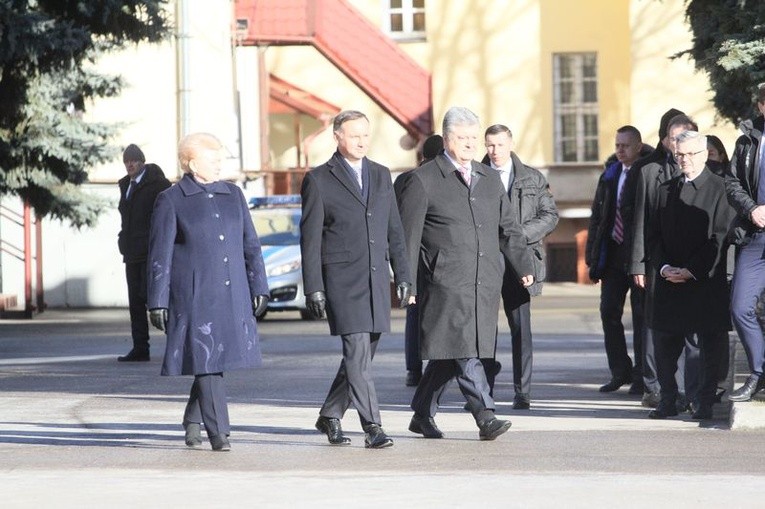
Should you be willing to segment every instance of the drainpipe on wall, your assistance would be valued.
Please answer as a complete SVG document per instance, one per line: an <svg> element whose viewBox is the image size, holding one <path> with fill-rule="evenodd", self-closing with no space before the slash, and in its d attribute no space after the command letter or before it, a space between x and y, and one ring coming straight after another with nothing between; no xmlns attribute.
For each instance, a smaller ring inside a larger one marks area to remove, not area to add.
<svg viewBox="0 0 765 509"><path fill-rule="evenodd" d="M176 137L178 141L189 132L190 89L189 68L189 41L190 37L187 31L189 26L188 3L186 0L176 0L175 8L176 28L176 81L177 85L176 98L176 110L177 120L176 127L177 135ZM179 169L176 169L176 176L180 177Z"/></svg>

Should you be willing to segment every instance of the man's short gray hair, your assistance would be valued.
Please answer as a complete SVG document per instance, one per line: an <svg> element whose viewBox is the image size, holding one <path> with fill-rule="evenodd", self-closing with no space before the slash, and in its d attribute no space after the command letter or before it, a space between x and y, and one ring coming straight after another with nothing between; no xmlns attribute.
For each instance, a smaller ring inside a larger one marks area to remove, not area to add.
<svg viewBox="0 0 765 509"><path fill-rule="evenodd" d="M464 107L451 107L445 114L442 125L442 131L444 138L447 138L452 130L455 126L466 126L478 125L480 124L479 117L469 109Z"/></svg>
<svg viewBox="0 0 765 509"><path fill-rule="evenodd" d="M706 148L707 144L707 136L703 135L697 131L690 130L686 130L675 136L674 140L678 144L689 141L696 140L698 145Z"/></svg>

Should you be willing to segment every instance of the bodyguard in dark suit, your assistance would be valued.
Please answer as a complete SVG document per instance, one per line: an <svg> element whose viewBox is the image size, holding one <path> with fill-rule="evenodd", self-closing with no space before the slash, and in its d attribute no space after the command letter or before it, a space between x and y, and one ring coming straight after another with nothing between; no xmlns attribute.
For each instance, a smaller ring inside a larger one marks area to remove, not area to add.
<svg viewBox="0 0 765 509"><path fill-rule="evenodd" d="M480 130L478 117L466 108L453 107L446 114L443 122L444 152L431 161L414 170L404 184L399 195L399 202L411 267L416 277L415 293L419 311L421 357L429 360L411 403L414 414L409 429L428 438L440 438L444 436L434 422L440 399L448 383L455 377L479 428L479 439L492 440L508 430L511 422L495 418L494 405L480 358L493 358L496 347L496 330L503 270L502 253L508 259L517 274L522 274L525 287L533 283L532 268L525 238L497 173L473 160L479 142Z"/></svg>
<svg viewBox="0 0 765 509"><path fill-rule="evenodd" d="M632 166L638 158L642 144L641 134L635 127L627 125L617 129L615 140L617 162L610 165L600 177L593 202L585 254L591 281L601 283L600 314L603 328L605 348L612 380L600 387L600 392L614 392L623 385L632 383L629 393L634 394L643 394L641 363L642 359L643 309L644 296L642 290L636 286L627 272L629 253L627 241L629 237L628 224L624 219L624 193ZM629 291L633 325L635 370L628 354L622 318L625 299Z"/></svg>
<svg viewBox="0 0 765 509"><path fill-rule="evenodd" d="M366 436L365 445L369 448L381 448L393 445L393 441L382 430L377 398L371 371L371 364L381 333L389 331L390 313L390 288L388 264L392 266L400 302L406 303L411 285L403 233L389 170L365 157L369 147L369 121L363 113L356 111L343 111L334 119L333 128L338 150L329 161L306 174L302 187L301 247L304 287L309 307L316 316L323 316L326 309L331 335L341 335L343 346L343 359L316 423L317 429L327 434L330 443L340 445L351 442L343 434L340 421L351 403L357 409Z"/></svg>
<svg viewBox="0 0 765 509"><path fill-rule="evenodd" d="M168 333L162 372L164 376L195 375L183 419L186 444L192 448L202 445L200 423L204 426L213 450L228 452L230 427L224 380L224 371L256 367L262 362L255 316L267 306L269 293L260 244L243 194L236 185L219 180L223 147L212 134L196 133L185 137L179 144L179 162L185 174L179 182L159 195L152 222L149 255L149 306L152 325Z"/></svg>
<svg viewBox="0 0 765 509"><path fill-rule="evenodd" d="M485 132L486 158L482 162L498 172L504 188L507 192L513 211L517 216L532 255L534 283L526 289L520 282L520 277L507 265L505 269L502 290L503 305L511 333L514 393L513 409L529 409L532 367L532 339L530 309L531 297L541 295L546 270L543 239L553 231L558 222L558 211L546 180L539 171L523 164L516 154L512 152L513 140L511 130L506 126L499 124L488 127ZM493 390L495 375L499 370L499 362L487 359L483 361L489 384Z"/></svg>
<svg viewBox="0 0 765 509"><path fill-rule="evenodd" d="M150 361L149 334L147 312L146 263L149 241L149 231L154 204L158 194L169 187L170 183L166 178L160 167L155 164L145 164L145 156L138 146L130 143L123 153L123 162L128 174L119 180L120 198L118 208L121 218L121 229L118 236L118 246L124 260L127 285L133 347L127 355L118 357L119 362Z"/></svg>
<svg viewBox="0 0 765 509"><path fill-rule="evenodd" d="M655 280L654 293L649 321L654 333L658 373L661 389L661 400L657 408L649 413L649 417L659 419L677 415L676 401L678 390L675 378L678 359L683 350L686 335L696 332L700 344L702 367L698 404L693 413L694 419L711 419L717 383L718 367L725 344L722 333L730 329L729 302L726 268L726 237L734 212L726 201L724 180L704 166L707 158L706 137L695 131L685 131L676 137L676 158L683 174L658 186L656 214L652 216L646 237L649 253L650 277Z"/></svg>

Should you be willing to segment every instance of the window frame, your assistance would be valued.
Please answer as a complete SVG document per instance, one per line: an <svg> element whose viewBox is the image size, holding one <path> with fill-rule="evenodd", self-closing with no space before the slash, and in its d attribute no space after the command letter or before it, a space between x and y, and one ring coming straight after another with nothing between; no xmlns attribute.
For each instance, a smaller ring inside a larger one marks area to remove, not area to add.
<svg viewBox="0 0 765 509"><path fill-rule="evenodd" d="M381 4L383 13L383 27L386 34L393 39L397 41L424 41L428 38L426 34L427 28L425 0L422 7L414 7L413 0L401 0L401 7L392 7L391 0L382 0ZM401 15L402 21L402 31L393 31L391 21L392 15ZM421 14L425 22L425 29L421 31L414 29L414 19L416 14Z"/></svg>
<svg viewBox="0 0 765 509"><path fill-rule="evenodd" d="M597 52L561 52L552 54L553 80L554 160L556 164L570 164L598 162L600 150L599 141L599 114L598 65ZM574 115L575 123L574 134L564 137L564 124L563 117ZM561 90L562 86L567 82L571 84L573 98L572 102L562 103ZM562 61L563 57L575 59L571 67L572 75L568 77L562 77ZM565 160L567 153L564 149L564 144L571 141L575 142L575 160ZM585 92L587 83L594 84L594 101L585 102ZM588 64L588 59L592 59L593 74L589 76L585 74L585 69ZM588 134L586 124L592 121L593 116L595 125L594 132ZM588 158L588 147L589 143L594 143L595 149L593 154Z"/></svg>

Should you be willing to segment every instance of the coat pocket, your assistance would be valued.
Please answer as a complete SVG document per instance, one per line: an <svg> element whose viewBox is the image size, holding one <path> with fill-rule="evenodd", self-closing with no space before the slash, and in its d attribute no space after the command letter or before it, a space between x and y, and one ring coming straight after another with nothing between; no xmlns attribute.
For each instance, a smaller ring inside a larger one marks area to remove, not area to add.
<svg viewBox="0 0 765 509"><path fill-rule="evenodd" d="M347 263L350 259L350 251L340 251L336 252L324 253L322 255L322 264L324 265L338 263Z"/></svg>

